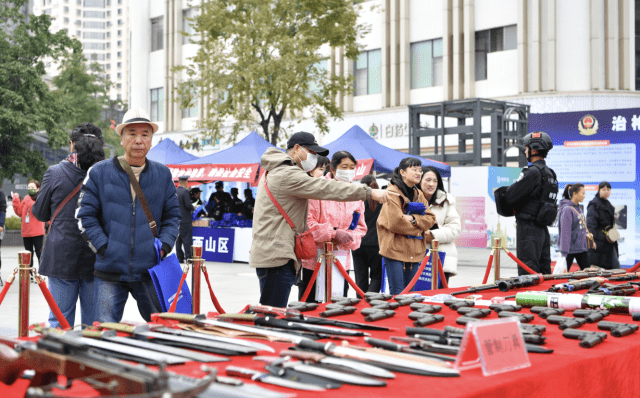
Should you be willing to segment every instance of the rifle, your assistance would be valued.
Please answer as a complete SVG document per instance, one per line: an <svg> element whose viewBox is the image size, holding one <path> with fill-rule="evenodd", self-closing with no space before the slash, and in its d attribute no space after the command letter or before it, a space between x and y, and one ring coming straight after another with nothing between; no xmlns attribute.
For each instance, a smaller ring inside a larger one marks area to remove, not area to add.
<svg viewBox="0 0 640 398"><path fill-rule="evenodd" d="M571 281L564 283L554 285L547 290L550 292L570 292L587 289L591 289L599 287L605 283L607 279L600 277L591 277L589 278L583 279L575 281Z"/></svg>
<svg viewBox="0 0 640 398"><path fill-rule="evenodd" d="M0 336L0 373L0 382L11 385L21 376L24 370L35 370L35 375L31 380L30 387L40 387L43 391L61 387L57 385L58 375L66 376L68 388L74 380L81 380L88 383L100 393L115 394L132 394L150 393L147 397L161 397L168 393L174 397L188 397L195 396L206 390L215 378L215 374L206 377L194 385L181 391L171 391L169 384L169 375L161 364L159 372L152 371L147 368L134 365L97 353L63 336L46 333L37 343L20 341L12 338Z"/></svg>
<svg viewBox="0 0 640 398"><path fill-rule="evenodd" d="M533 275L527 275L499 280L493 283L472 287L465 290L451 293L454 296L469 293L474 293L485 290L498 289L503 292L516 288L528 287L537 285L544 281L545 279L544 275L538 274Z"/></svg>

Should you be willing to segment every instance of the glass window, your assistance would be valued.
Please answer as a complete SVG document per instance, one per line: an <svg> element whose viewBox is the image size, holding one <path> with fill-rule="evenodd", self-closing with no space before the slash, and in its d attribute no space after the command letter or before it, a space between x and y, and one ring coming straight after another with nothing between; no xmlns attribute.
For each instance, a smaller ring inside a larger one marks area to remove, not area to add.
<svg viewBox="0 0 640 398"><path fill-rule="evenodd" d="M100 18L104 19L105 17L105 12L97 11L84 11L83 16L86 18Z"/></svg>
<svg viewBox="0 0 640 398"><path fill-rule="evenodd" d="M100 8L104 8L105 6L105 0L84 0L84 7Z"/></svg>
<svg viewBox="0 0 640 398"><path fill-rule="evenodd" d="M86 39L97 39L104 40L105 38L105 33L99 32L86 32L86 30L83 34L83 38Z"/></svg>
<svg viewBox="0 0 640 398"><path fill-rule="evenodd" d="M122 15L122 9L118 9L118 15Z"/></svg>
<svg viewBox="0 0 640 398"><path fill-rule="evenodd" d="M65 6L64 9L64 13L67 14L69 13L69 7Z"/></svg>
<svg viewBox="0 0 640 398"><path fill-rule="evenodd" d="M381 93L381 50L373 50L360 53L354 64L354 72L355 80L354 95L364 95Z"/></svg>
<svg viewBox="0 0 640 398"><path fill-rule="evenodd" d="M122 45L122 41L118 41L117 43L118 47L121 47Z"/></svg>
<svg viewBox="0 0 640 398"><path fill-rule="evenodd" d="M151 47L151 51L163 50L163 17L158 17L160 18L155 18L151 20L151 41L152 39Z"/></svg>
<svg viewBox="0 0 640 398"><path fill-rule="evenodd" d="M433 41L424 41L426 42L412 43L411 46L411 89L429 87L433 86Z"/></svg>
<svg viewBox="0 0 640 398"><path fill-rule="evenodd" d="M475 81L483 80L487 80L487 55L489 48L489 39L490 33L489 29L484 31L476 32L475 45Z"/></svg>
<svg viewBox="0 0 640 398"><path fill-rule="evenodd" d="M82 14L81 10L77 9L76 12L76 16L78 16L78 17L82 15ZM79 25L81 21L76 21L76 25L77 24Z"/></svg>
<svg viewBox="0 0 640 398"><path fill-rule="evenodd" d="M121 37L122 35L122 30L118 30L118 37Z"/></svg>
<svg viewBox="0 0 640 398"><path fill-rule="evenodd" d="M189 20L194 17L194 14L193 9L183 10L182 28L183 32L187 33L188 35L192 35L193 33L193 21ZM190 36L184 36L183 34L182 44L189 44Z"/></svg>
<svg viewBox="0 0 640 398"><path fill-rule="evenodd" d="M151 121L163 121L163 88L157 88L155 89L151 89L151 98L150 115Z"/></svg>
<svg viewBox="0 0 640 398"><path fill-rule="evenodd" d="M106 25L105 24L104 22L92 21L85 21L82 23L84 28L93 29L104 29Z"/></svg>
<svg viewBox="0 0 640 398"><path fill-rule="evenodd" d="M64 19L64 23L67 24L69 23L69 18L65 17Z"/></svg>
<svg viewBox="0 0 640 398"><path fill-rule="evenodd" d="M517 49L517 26L515 25L511 25L513 26L508 26L504 28L504 50L512 50Z"/></svg>
<svg viewBox="0 0 640 398"><path fill-rule="evenodd" d="M104 43L86 42L84 43L83 44L83 49L103 50L105 49L105 45Z"/></svg>
<svg viewBox="0 0 640 398"><path fill-rule="evenodd" d="M319 75L327 75L328 60L324 59L315 64L314 66L317 70ZM314 79L309 82L309 85L308 96L319 92L319 85L318 85L316 80Z"/></svg>
<svg viewBox="0 0 640 398"><path fill-rule="evenodd" d="M506 27L502 27L476 32L475 39L475 44L476 48L475 53L476 71L475 69L476 80L487 80L487 53L517 49L517 25L511 25Z"/></svg>

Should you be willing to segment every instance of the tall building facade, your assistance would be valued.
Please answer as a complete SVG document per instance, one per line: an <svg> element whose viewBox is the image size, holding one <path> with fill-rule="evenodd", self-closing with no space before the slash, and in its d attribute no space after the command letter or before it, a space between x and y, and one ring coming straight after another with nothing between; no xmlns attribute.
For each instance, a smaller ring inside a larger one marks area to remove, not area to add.
<svg viewBox="0 0 640 398"><path fill-rule="evenodd" d="M344 93L336 100L345 112L343 120L330 121L330 133L320 139L326 143L334 140L354 125L359 125L383 144L404 151L409 147L408 105L469 98L488 98L529 104L533 113L561 112L640 107L640 54L636 48L636 35L640 35L640 1L622 0L372 0L363 2L358 21L370 25L370 33L360 40L364 50L356 60L345 59L340 49L326 52L328 73L353 74L355 81L354 92ZM132 5L132 48L131 105L146 107L161 127L153 143L167 137L179 142L200 134L195 126L201 114L201 106L188 110L180 109L173 97L174 88L181 78L172 68L187 63L198 47L183 39L180 30L188 30L187 17L193 13L185 0L141 0ZM288 120L282 123L287 132L316 130L310 119L294 125Z"/></svg>
<svg viewBox="0 0 640 398"><path fill-rule="evenodd" d="M67 30L69 36L74 37L82 43L84 54L88 61L97 63L113 84L108 97L114 100L119 99L127 101L129 96L129 49L130 45L129 28L129 0L34 0L34 15L49 14L52 19L51 31L56 32L62 30ZM50 62L47 66L47 75L52 76L58 75L58 65Z"/></svg>

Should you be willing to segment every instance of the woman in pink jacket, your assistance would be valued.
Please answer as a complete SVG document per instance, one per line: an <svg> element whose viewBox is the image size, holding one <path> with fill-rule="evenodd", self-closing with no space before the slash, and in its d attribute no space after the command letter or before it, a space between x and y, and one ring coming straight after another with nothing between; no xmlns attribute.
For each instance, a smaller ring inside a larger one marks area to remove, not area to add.
<svg viewBox="0 0 640 398"><path fill-rule="evenodd" d="M309 200L308 227L312 232L317 249L323 249L323 242L333 242L335 250L348 252L359 248L362 238L366 233L367 229L364 218L364 202L345 202ZM319 178L334 179L345 182L352 182L355 176L356 160L348 151L339 151L332 156L329 173ZM318 259L302 260L302 281L298 284L299 292L298 298L302 299ZM315 295L315 286L313 286L306 302L317 302ZM351 256L349 252L346 263L342 264L346 270L351 269ZM358 213L358 221L352 226L354 219L354 213ZM347 295L348 285L345 281L344 296Z"/></svg>
<svg viewBox="0 0 640 398"><path fill-rule="evenodd" d="M40 182L36 180L32 180L27 184L28 194L21 202L18 194L11 192L13 209L17 216L21 217L22 221L21 228L21 232L25 249L31 253L31 268L33 265L33 260L34 250L39 262L43 245L44 231L44 222L38 221L34 216L32 212L32 208L37 198L37 195L40 189Z"/></svg>

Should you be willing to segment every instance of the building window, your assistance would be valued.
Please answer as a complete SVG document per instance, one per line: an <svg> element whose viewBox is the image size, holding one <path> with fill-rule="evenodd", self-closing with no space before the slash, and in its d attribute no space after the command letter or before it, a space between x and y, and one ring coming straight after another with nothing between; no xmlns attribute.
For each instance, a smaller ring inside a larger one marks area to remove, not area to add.
<svg viewBox="0 0 640 398"><path fill-rule="evenodd" d="M106 56L108 60L111 58L111 54L109 53L107 53Z"/></svg>
<svg viewBox="0 0 640 398"><path fill-rule="evenodd" d="M104 8L105 6L105 0L84 0L84 7L99 8Z"/></svg>
<svg viewBox="0 0 640 398"><path fill-rule="evenodd" d="M122 87L121 83L118 83L116 86L117 89L121 89Z"/></svg>
<svg viewBox="0 0 640 398"><path fill-rule="evenodd" d="M100 18L104 19L105 17L105 12L97 11L84 11L83 16L86 18Z"/></svg>
<svg viewBox="0 0 640 398"><path fill-rule="evenodd" d="M120 62L119 63L118 61L117 66L119 69L122 67L122 63Z"/></svg>
<svg viewBox="0 0 640 398"><path fill-rule="evenodd" d="M121 73L117 73L117 79L121 79L122 78L122 74Z"/></svg>
<svg viewBox="0 0 640 398"><path fill-rule="evenodd" d="M117 94L117 100L121 100L122 99L122 95L121 94Z"/></svg>
<svg viewBox="0 0 640 398"><path fill-rule="evenodd" d="M84 32L83 34L83 38L86 39L95 39L104 40L105 38L105 33L99 32Z"/></svg>
<svg viewBox="0 0 640 398"><path fill-rule="evenodd" d="M79 26L83 23L79 20L76 20L75 23L75 25Z"/></svg>
<svg viewBox="0 0 640 398"><path fill-rule="evenodd" d="M151 20L151 51L163 50L163 21L162 17L158 17L160 18L155 18Z"/></svg>
<svg viewBox="0 0 640 398"><path fill-rule="evenodd" d="M196 117L198 116L197 101L197 93L198 92L194 91L192 92L194 99L193 106L192 106L188 108L183 108L182 111L182 118L189 118Z"/></svg>
<svg viewBox="0 0 640 398"><path fill-rule="evenodd" d="M121 5L122 4L122 0L118 0L118 4Z"/></svg>
<svg viewBox="0 0 640 398"><path fill-rule="evenodd" d="M122 41L117 41L118 48L119 47L123 46L122 45Z"/></svg>
<svg viewBox="0 0 640 398"><path fill-rule="evenodd" d="M110 39L111 35L110 32L107 32L106 34L106 38L109 39Z"/></svg>
<svg viewBox="0 0 640 398"><path fill-rule="evenodd" d="M104 43L86 42L84 43L83 44L83 49L98 50L103 50L105 49L105 45Z"/></svg>
<svg viewBox="0 0 640 398"><path fill-rule="evenodd" d="M111 11L107 11L106 14L107 18L111 17Z"/></svg>
<svg viewBox="0 0 640 398"><path fill-rule="evenodd" d="M69 23L69 18L65 17L64 19L64 23L67 24Z"/></svg>
<svg viewBox="0 0 640 398"><path fill-rule="evenodd" d="M122 57L122 53L123 52L119 51L117 53L118 58L121 58Z"/></svg>
<svg viewBox="0 0 640 398"><path fill-rule="evenodd" d="M328 66L328 59L324 59L313 65L318 70L318 75L326 75ZM307 95L309 97L314 94L318 94L320 92L320 88L316 80L310 80Z"/></svg>
<svg viewBox="0 0 640 398"><path fill-rule="evenodd" d="M487 54L493 52L512 50L517 49L517 25L506 26L487 30L479 31L475 33L475 81L487 80Z"/></svg>
<svg viewBox="0 0 640 398"><path fill-rule="evenodd" d="M119 26L123 25L123 21L124 20L120 19L118 21L118 26Z"/></svg>
<svg viewBox="0 0 640 398"><path fill-rule="evenodd" d="M76 12L76 16L80 17L82 15L81 10L77 9ZM80 22L81 21L76 21L76 25L77 23L79 26Z"/></svg>
<svg viewBox="0 0 640 398"><path fill-rule="evenodd" d="M76 0L76 4L79 6L82 5L82 0Z"/></svg>
<svg viewBox="0 0 640 398"><path fill-rule="evenodd" d="M411 56L411 89L430 87L442 85L442 74L443 76L442 64L443 48L442 39L435 39L411 44L410 50Z"/></svg>
<svg viewBox="0 0 640 398"><path fill-rule="evenodd" d="M118 15L122 15L122 9L118 9Z"/></svg>
<svg viewBox="0 0 640 398"><path fill-rule="evenodd" d="M65 6L64 9L64 13L67 14L69 13L69 7Z"/></svg>
<svg viewBox="0 0 640 398"><path fill-rule="evenodd" d="M111 64L106 64L106 69L109 70L111 69Z"/></svg>
<svg viewBox="0 0 640 398"><path fill-rule="evenodd" d="M194 18L194 9L183 10L183 15L182 24L183 32L187 33L187 36L183 35L182 44L189 44L190 40L190 37L193 33L193 21L189 20Z"/></svg>
<svg viewBox="0 0 640 398"><path fill-rule="evenodd" d="M110 48L110 44L112 43L108 42L106 44L106 48L109 49Z"/></svg>
<svg viewBox="0 0 640 398"><path fill-rule="evenodd" d="M79 37L81 36L81 31L77 30L76 32L76 36Z"/></svg>
<svg viewBox="0 0 640 398"><path fill-rule="evenodd" d="M381 93L381 50L373 50L363 52L358 56L354 66L355 83L354 92L355 96Z"/></svg>
<svg viewBox="0 0 640 398"><path fill-rule="evenodd" d="M84 21L82 24L85 29L104 29L106 25L105 24L104 22L92 21Z"/></svg>
<svg viewBox="0 0 640 398"><path fill-rule="evenodd" d="M121 37L122 35L122 30L118 30L118 37Z"/></svg>
<svg viewBox="0 0 640 398"><path fill-rule="evenodd" d="M150 115L151 121L163 121L163 88L157 88L155 89L151 89L151 98Z"/></svg>

